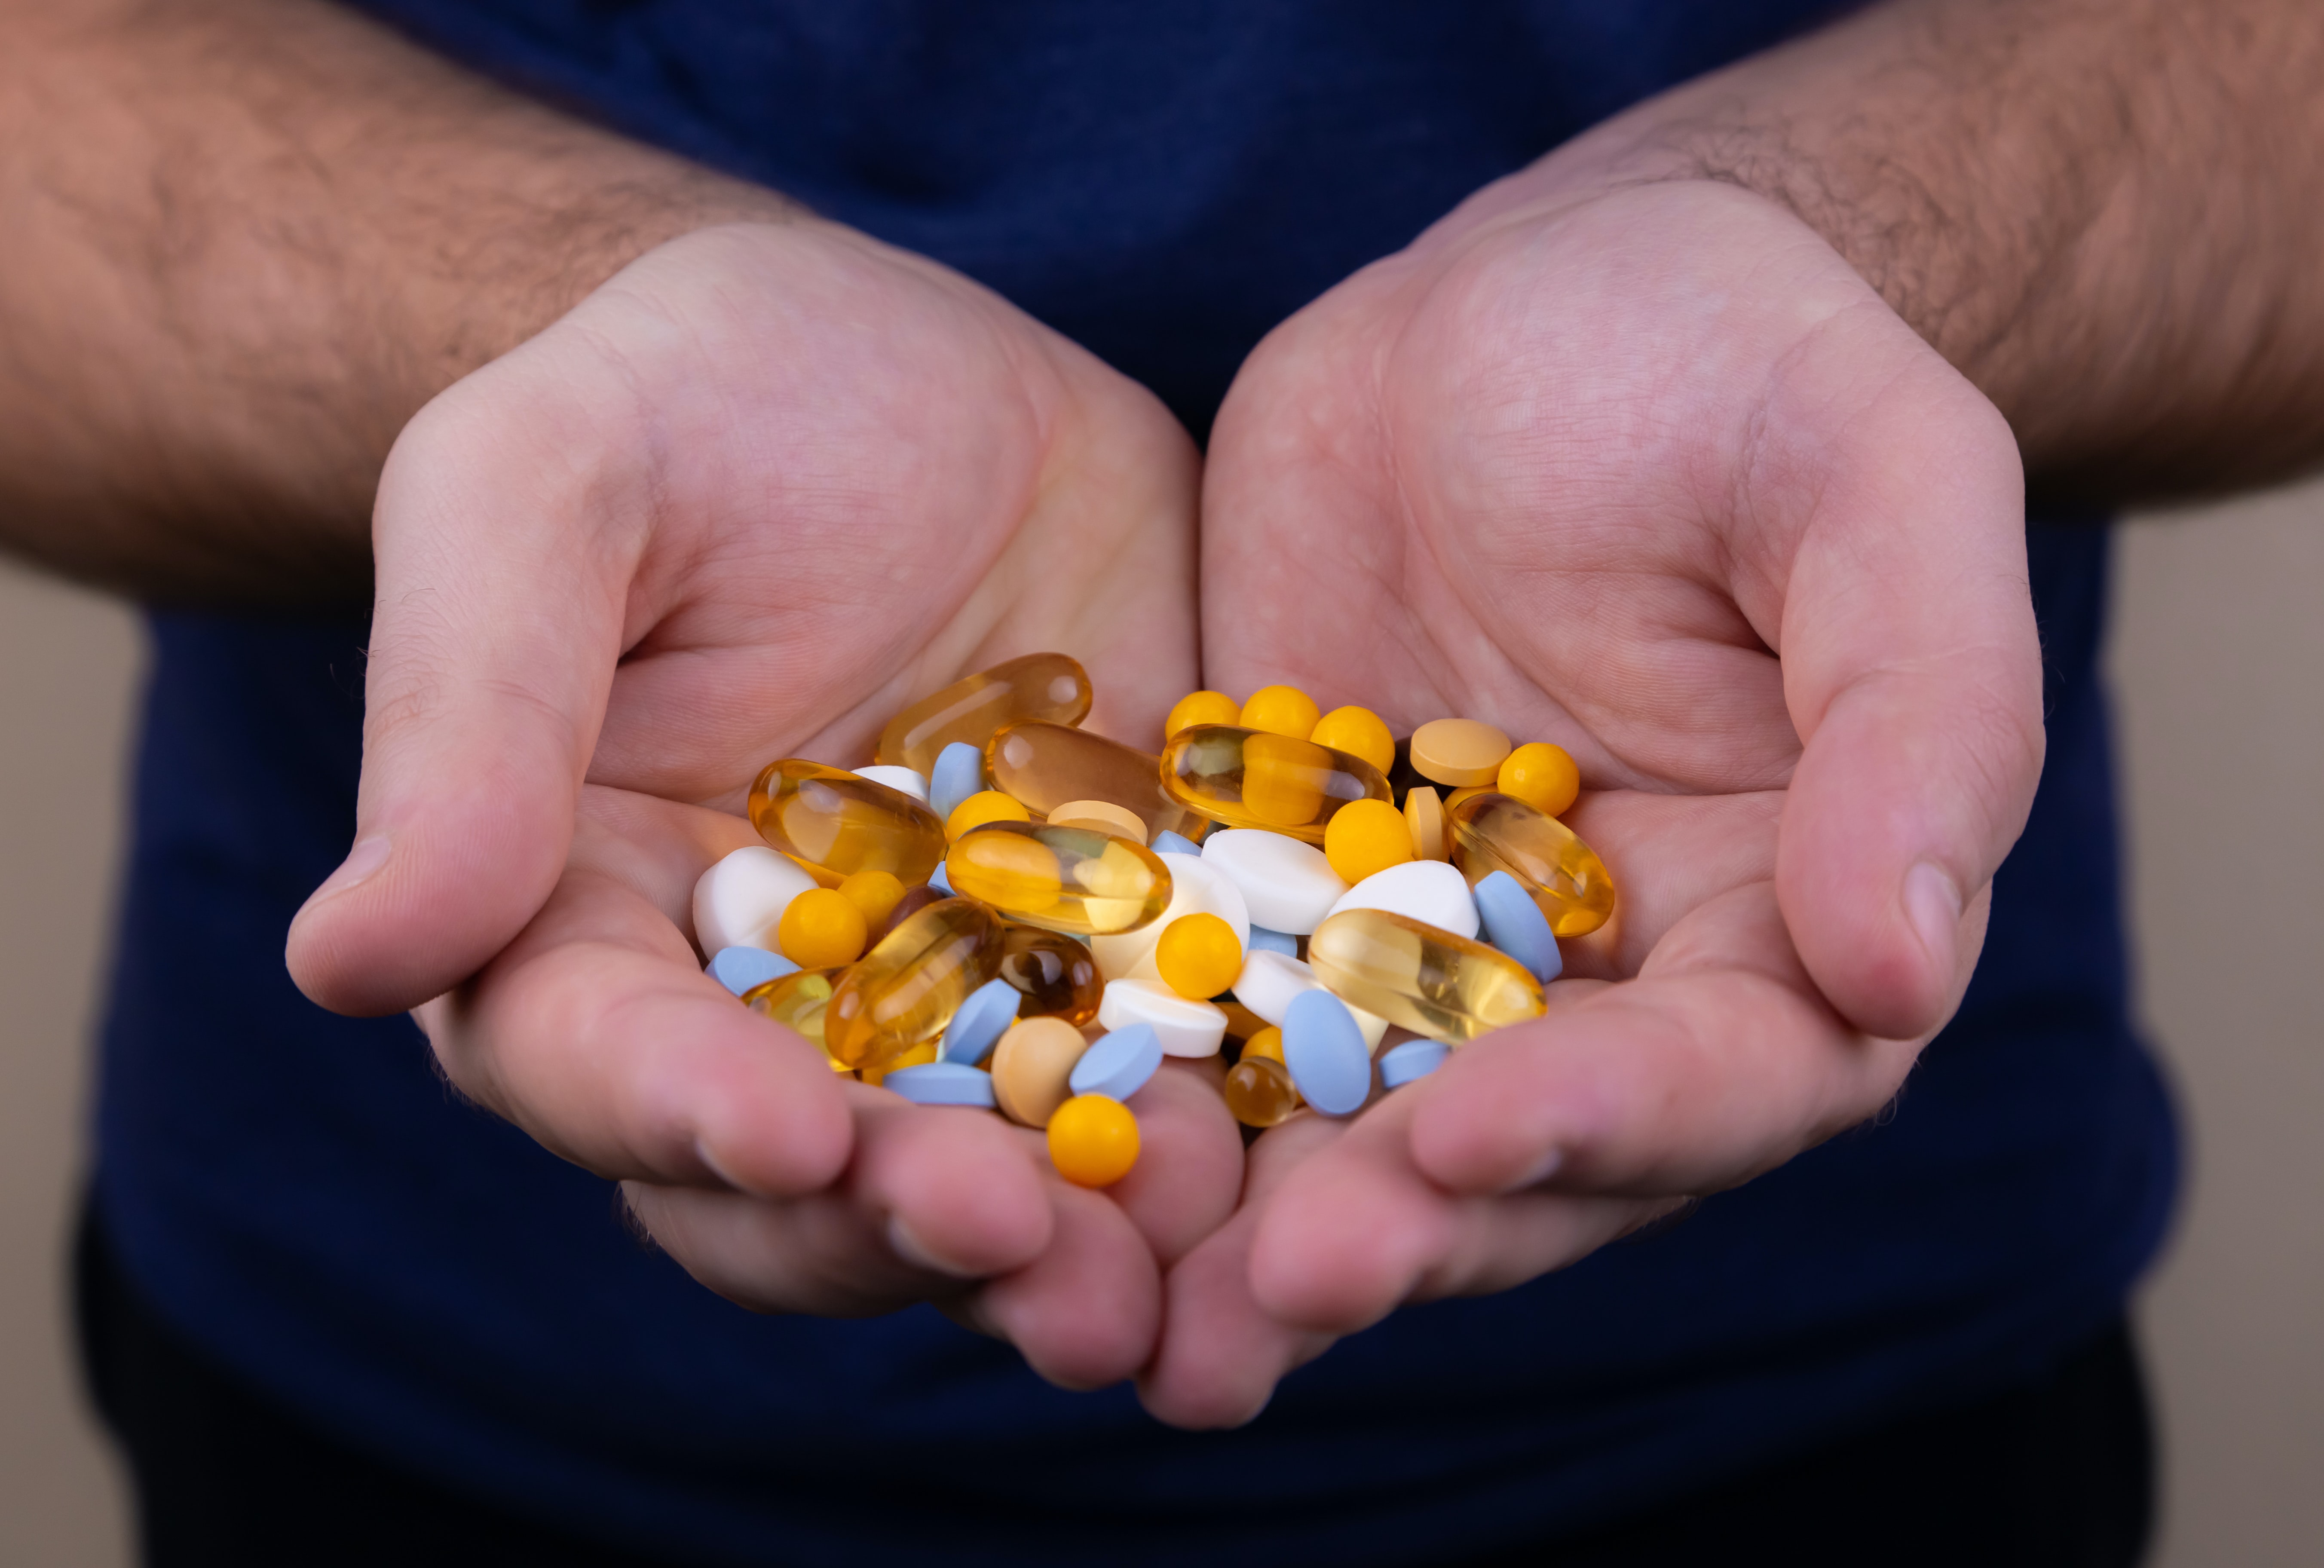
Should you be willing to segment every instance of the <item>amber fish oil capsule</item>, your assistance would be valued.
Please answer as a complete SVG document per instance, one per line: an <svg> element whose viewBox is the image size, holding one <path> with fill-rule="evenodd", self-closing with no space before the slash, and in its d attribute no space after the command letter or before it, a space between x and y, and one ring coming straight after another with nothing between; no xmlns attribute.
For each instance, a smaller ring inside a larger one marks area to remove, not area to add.
<svg viewBox="0 0 2324 1568"><path fill-rule="evenodd" d="M1234 726L1204 724L1174 737L1160 759L1162 787L1185 807L1231 827L1268 830L1320 845L1331 819L1344 805L1361 798L1389 802L1389 788L1380 772L1362 759L1300 739Z"/></svg>
<svg viewBox="0 0 2324 1568"><path fill-rule="evenodd" d="M928 807L899 791L845 770L799 759L783 759L769 765L752 783L747 810L754 827L770 846L831 875L834 883L860 872L886 871L907 887L924 882L944 855L945 826Z"/></svg>
<svg viewBox="0 0 2324 1568"><path fill-rule="evenodd" d="M1095 1019L1103 996L1103 981L1090 948L1072 936L1011 921L1004 922L1004 944L999 975L1023 995L1019 1018L1051 1017L1078 1028Z"/></svg>
<svg viewBox="0 0 2324 1568"><path fill-rule="evenodd" d="M1616 893L1612 881L1600 857L1563 824L1520 798L1488 790L1462 800L1447 810L1452 861L1473 887L1496 871L1506 871L1536 901L1558 937L1579 936L1601 927L1614 910Z"/></svg>
<svg viewBox="0 0 2324 1568"><path fill-rule="evenodd" d="M1157 919L1171 902L1172 881L1169 870L1154 852L1120 837L1089 829L1034 823L996 822L966 832L952 844L945 863L945 877L956 894L991 906L1010 919L1069 935L1111 935L1135 930Z"/></svg>
<svg viewBox="0 0 2324 1568"><path fill-rule="evenodd" d="M1123 807L1146 824L1145 840L1167 831L1198 841L1207 823L1164 791L1157 757L1102 736L1054 723L1032 721L1015 724L993 735L985 750L985 764L993 785L1045 818L1074 803L1096 800Z"/></svg>
<svg viewBox="0 0 2324 1568"><path fill-rule="evenodd" d="M742 1000L752 1010L790 1028L829 1054L825 1028L826 1009L834 992L837 969L796 971L761 984L745 992ZM847 1065L833 1056L830 1063L836 1071L848 1071Z"/></svg>
<svg viewBox="0 0 2324 1568"><path fill-rule="evenodd" d="M970 899L954 898L928 906L899 924L858 962L841 973L825 1016L825 1048L849 1068L879 1070L894 1065L908 1051L936 1040L966 998L998 974L1004 947L1001 922L991 911Z"/></svg>
<svg viewBox="0 0 2324 1568"><path fill-rule="evenodd" d="M1546 1007L1541 984L1520 964L1490 947L1385 910L1355 908L1327 918L1310 938L1308 964L1323 985L1342 1001L1431 1038L1461 1045L1491 1030L1539 1016Z"/></svg>
<svg viewBox="0 0 2324 1568"><path fill-rule="evenodd" d="M1045 652L1022 656L966 678L904 708L884 728L876 752L879 764L907 766L927 778L945 745L960 741L982 748L996 733L1010 724L1030 719L1076 726L1089 714L1094 694L1086 673L1079 663L1063 653Z"/></svg>

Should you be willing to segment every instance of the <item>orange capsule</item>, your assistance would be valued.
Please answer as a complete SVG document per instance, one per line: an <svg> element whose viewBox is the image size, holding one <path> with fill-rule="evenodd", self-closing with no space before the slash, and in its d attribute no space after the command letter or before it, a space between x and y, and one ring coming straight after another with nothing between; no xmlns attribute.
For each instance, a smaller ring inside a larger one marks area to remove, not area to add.
<svg viewBox="0 0 2324 1568"><path fill-rule="evenodd" d="M1332 816L1343 806L1356 799L1391 800L1388 785L1379 770L1362 759L1300 739L1226 725L1196 726L1173 738L1160 761L1161 782L1172 798L1189 809L1231 827L1266 829L1321 845Z"/></svg>
<svg viewBox="0 0 2324 1568"><path fill-rule="evenodd" d="M964 678L908 706L893 717L882 732L877 750L878 763L909 767L925 777L931 775L936 756L947 744L962 742L982 747L1005 725L1028 719L1077 726L1091 710L1093 694L1087 674L1077 661L1062 653L1046 652L1022 656Z"/></svg>
<svg viewBox="0 0 2324 1568"><path fill-rule="evenodd" d="M769 765L756 779L749 795L748 812L752 824L770 845L829 877L834 886L849 875L866 871L887 871L906 886L925 882L945 853L945 826L931 810L908 796L852 772L798 759L783 759Z"/></svg>
<svg viewBox="0 0 2324 1568"><path fill-rule="evenodd" d="M1447 809L1452 861L1472 887L1497 870L1508 872L1542 909L1557 937L1578 936L1601 927L1613 912L1617 890L1602 862L1569 827L1532 805L1510 796L1487 789L1460 800Z"/></svg>
<svg viewBox="0 0 2324 1568"><path fill-rule="evenodd" d="M741 1000L752 1010L790 1028L828 1054L825 1032L825 1014L840 969L803 969L771 980L746 992ZM835 1070L847 1071L846 1065L833 1057L830 1062Z"/></svg>
<svg viewBox="0 0 2324 1568"><path fill-rule="evenodd" d="M1093 799L1121 807L1145 822L1148 843L1156 833L1168 831L1198 842L1209 824L1167 795L1161 785L1158 758L1092 733L1048 722L1033 721L1015 724L995 734L986 747L987 770L996 787L1045 817L1065 805Z"/></svg>
<svg viewBox="0 0 2324 1568"><path fill-rule="evenodd" d="M953 898L933 904L903 920L856 963L841 973L825 1016L825 1049L850 1068L885 1068L915 1046L937 1038L968 995L997 976L1004 948L1000 918L973 899Z"/></svg>

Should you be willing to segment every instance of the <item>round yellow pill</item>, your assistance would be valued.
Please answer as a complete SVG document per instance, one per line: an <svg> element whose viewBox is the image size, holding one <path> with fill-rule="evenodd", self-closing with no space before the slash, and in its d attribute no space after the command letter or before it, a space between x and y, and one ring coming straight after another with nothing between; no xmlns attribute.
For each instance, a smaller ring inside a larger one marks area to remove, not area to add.
<svg viewBox="0 0 2324 1568"><path fill-rule="evenodd" d="M1348 802L1331 816L1326 824L1323 850L1333 872L1351 885L1374 873L1414 859L1414 837L1404 814L1386 800L1365 799Z"/></svg>
<svg viewBox="0 0 2324 1568"><path fill-rule="evenodd" d="M947 840L954 841L969 831L990 823L1009 821L1026 822L1032 820L1030 811L1015 798L998 790L983 790L969 796L956 806L945 825Z"/></svg>
<svg viewBox="0 0 2324 1568"><path fill-rule="evenodd" d="M1506 734L1493 726L1476 720L1447 718L1424 724L1411 736L1410 759L1416 771L1437 783L1456 787L1490 784L1512 747Z"/></svg>
<svg viewBox="0 0 2324 1568"><path fill-rule="evenodd" d="M817 888L799 893L791 899L778 924L778 943L783 955L805 969L828 968L852 964L862 954L868 936L868 921L857 905L837 890Z"/></svg>
<svg viewBox="0 0 2324 1568"><path fill-rule="evenodd" d="M863 913L868 929L877 929L886 921L905 895L907 890L901 881L890 872L880 869L854 872L842 881L836 890Z"/></svg>
<svg viewBox="0 0 2324 1568"><path fill-rule="evenodd" d="M1355 706L1347 706L1333 710L1319 720L1308 738L1314 743L1351 754L1370 762L1384 775L1392 770L1395 760L1395 742L1387 724L1369 709Z"/></svg>
<svg viewBox="0 0 2324 1568"><path fill-rule="evenodd" d="M1517 747L1500 763L1496 780L1498 791L1526 801L1550 816L1558 816L1572 806L1580 789L1578 768L1571 755L1556 744L1536 742Z"/></svg>
<svg viewBox="0 0 2324 1568"><path fill-rule="evenodd" d="M1241 706L1239 715L1240 727L1307 741L1319 721L1320 710L1313 698L1294 687L1277 685L1260 688Z"/></svg>
<svg viewBox="0 0 2324 1568"><path fill-rule="evenodd" d="M1240 1059L1250 1059L1255 1056L1263 1057L1280 1063L1284 1061L1281 1028L1275 1026L1268 1026L1251 1036L1244 1044Z"/></svg>
<svg viewBox="0 0 2324 1568"><path fill-rule="evenodd" d="M1204 690L1193 693L1183 698L1172 708L1165 723L1165 741L1188 728L1209 724L1239 724L1242 707L1223 693Z"/></svg>
<svg viewBox="0 0 2324 1568"><path fill-rule="evenodd" d="M1449 859L1449 843L1443 805L1434 788L1416 785L1407 791L1404 811L1416 859L1444 861Z"/></svg>
<svg viewBox="0 0 2324 1568"><path fill-rule="evenodd" d="M1047 1137L1054 1166L1067 1181L1087 1187L1105 1187L1121 1179L1134 1166L1139 1151L1139 1134L1136 1116L1120 1102L1101 1094L1082 1094L1067 1100L1049 1120Z"/></svg>
<svg viewBox="0 0 2324 1568"><path fill-rule="evenodd" d="M1213 913L1195 913L1175 918L1163 931L1155 948L1156 966L1163 981L1180 995L1194 1000L1206 1000L1230 989L1241 971L1244 955L1230 923Z"/></svg>

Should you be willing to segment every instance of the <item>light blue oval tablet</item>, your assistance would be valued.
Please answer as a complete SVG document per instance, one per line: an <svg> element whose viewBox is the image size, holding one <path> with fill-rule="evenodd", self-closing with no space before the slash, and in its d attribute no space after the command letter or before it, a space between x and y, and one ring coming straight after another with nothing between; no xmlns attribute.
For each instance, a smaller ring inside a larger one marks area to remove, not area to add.
<svg viewBox="0 0 2324 1568"><path fill-rule="evenodd" d="M961 802L985 789L983 754L979 748L964 741L948 743L939 753L932 768L929 781L929 807L941 820L947 820Z"/></svg>
<svg viewBox="0 0 2324 1568"><path fill-rule="evenodd" d="M1370 1051L1360 1028L1346 1004L1327 991L1303 991L1289 1002L1281 1025L1284 1059L1296 1087L1309 1104L1326 1115L1349 1115L1360 1109L1370 1095L1372 1076Z"/></svg>
<svg viewBox="0 0 2324 1568"><path fill-rule="evenodd" d="M1297 938L1291 935L1253 926L1250 929L1249 951L1273 951L1296 959L1297 955Z"/></svg>
<svg viewBox="0 0 2324 1568"><path fill-rule="evenodd" d="M936 890L945 897L955 896L946 875L944 864L939 862L930 875L927 885Z"/></svg>
<svg viewBox="0 0 2324 1568"><path fill-rule="evenodd" d="M973 1066L982 1061L1014 1019L1024 995L1005 980L994 979L973 992L962 1004L942 1035L939 1048L939 1061Z"/></svg>
<svg viewBox="0 0 2324 1568"><path fill-rule="evenodd" d="M1147 847L1157 854L1169 853L1200 854L1200 845L1175 832L1165 830L1155 834Z"/></svg>
<svg viewBox="0 0 2324 1568"><path fill-rule="evenodd" d="M759 985L798 971L799 966L779 954L754 947L738 945L723 948L706 967L712 977L738 997Z"/></svg>
<svg viewBox="0 0 2324 1568"><path fill-rule="evenodd" d="M1429 1039L1416 1039L1395 1047L1379 1058L1379 1075L1384 1087L1392 1090L1433 1073L1450 1056L1452 1047L1445 1043Z"/></svg>
<svg viewBox="0 0 2324 1568"><path fill-rule="evenodd" d="M1495 871L1476 884L1472 890L1485 940L1526 969L1545 984L1562 974L1563 960L1550 922L1519 883L1505 871Z"/></svg>
<svg viewBox="0 0 2324 1568"><path fill-rule="evenodd" d="M980 1069L952 1062L940 1061L890 1071L882 1078L883 1086L917 1103L993 1109L996 1103L991 1075Z"/></svg>
<svg viewBox="0 0 2324 1568"><path fill-rule="evenodd" d="M1098 1093L1123 1102L1151 1079L1161 1065L1163 1053L1158 1035L1150 1024L1139 1023L1110 1032L1090 1046L1072 1068L1067 1084L1073 1094Z"/></svg>

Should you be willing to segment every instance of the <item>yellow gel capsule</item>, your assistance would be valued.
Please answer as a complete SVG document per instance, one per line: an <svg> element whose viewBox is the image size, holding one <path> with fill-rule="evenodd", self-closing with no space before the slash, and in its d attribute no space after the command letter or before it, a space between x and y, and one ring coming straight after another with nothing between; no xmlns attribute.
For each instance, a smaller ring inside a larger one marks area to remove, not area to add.
<svg viewBox="0 0 2324 1568"><path fill-rule="evenodd" d="M1230 923L1215 914L1195 913L1175 919L1162 932L1154 952L1157 969L1163 981L1180 995L1194 1000L1207 1000L1230 989L1241 970L1244 954Z"/></svg>
<svg viewBox="0 0 2324 1568"><path fill-rule="evenodd" d="M1315 743L1360 757L1386 775L1394 768L1396 743L1387 724L1369 709L1355 706L1344 706L1321 717L1307 738Z"/></svg>
<svg viewBox="0 0 2324 1568"><path fill-rule="evenodd" d="M1153 852L1125 839L1089 829L1046 824L996 822L966 833L954 843L945 862L946 879L956 894L986 903L1013 920L1071 935L1112 935L1137 929L1158 918L1170 902L1173 881L1164 862Z"/></svg>
<svg viewBox="0 0 2324 1568"><path fill-rule="evenodd" d="M1548 742L1532 742L1517 747L1500 763L1495 786L1499 792L1525 801L1552 817L1562 816L1577 799L1581 782L1576 763L1563 748Z"/></svg>
<svg viewBox="0 0 2324 1568"><path fill-rule="evenodd" d="M1010 795L997 790L983 790L969 796L956 806L944 826L947 838L954 841L975 828L995 822L1028 822L1032 816L1024 804Z"/></svg>
<svg viewBox="0 0 2324 1568"><path fill-rule="evenodd" d="M1413 834L1404 813L1388 802L1367 799L1350 802L1328 820L1323 847L1333 870L1342 880L1352 885L1375 873L1415 859Z"/></svg>
<svg viewBox="0 0 2324 1568"><path fill-rule="evenodd" d="M1158 758L1094 733L1055 724L1035 721L1014 724L994 735L986 747L986 767L996 786L1045 818L1066 805L1092 800L1107 802L1129 810L1147 826L1146 841L1166 830L1198 842L1208 828L1207 821L1172 798L1161 786Z"/></svg>
<svg viewBox="0 0 2324 1568"><path fill-rule="evenodd" d="M878 763L907 766L927 778L945 745L959 742L984 747L991 736L1010 724L1031 718L1077 726L1090 711L1093 694L1088 677L1078 662L1060 652L1028 654L967 678L909 706L893 717L883 731L876 752Z"/></svg>
<svg viewBox="0 0 2324 1568"><path fill-rule="evenodd" d="M1301 740L1308 739L1320 719L1320 709L1312 697L1296 687L1277 684L1259 689L1241 706L1236 722L1240 727Z"/></svg>
<svg viewBox="0 0 2324 1568"><path fill-rule="evenodd" d="M747 810L754 827L770 845L800 862L831 885L860 871L885 871L908 886L924 882L944 856L944 825L928 808L905 794L848 771L802 760L784 759L769 765L752 783Z"/></svg>
<svg viewBox="0 0 2324 1568"><path fill-rule="evenodd" d="M1174 737L1160 761L1161 782L1172 798L1191 810L1231 827L1271 830L1318 845L1323 843L1329 819L1351 800L1390 800L1388 785L1379 771L1364 760L1303 740L1232 726L1205 724Z"/></svg>
<svg viewBox="0 0 2324 1568"><path fill-rule="evenodd" d="M999 976L1021 993L1019 1019L1056 1018L1077 1028L1094 1019L1102 1001L1104 982L1090 948L1072 936L1013 921L1004 922L1004 946Z"/></svg>
<svg viewBox="0 0 2324 1568"><path fill-rule="evenodd" d="M1472 888L1496 870L1506 871L1524 888L1548 918L1557 937L1577 936L1599 929L1612 914L1617 890L1601 861L1573 832L1554 817L1522 800L1493 791L1482 791L1448 809L1453 861Z"/></svg>
<svg viewBox="0 0 2324 1568"><path fill-rule="evenodd" d="M882 871L869 871L855 873L844 879L835 890L855 906L863 915L868 931L878 931L886 922L908 892L904 883L891 873Z"/></svg>
<svg viewBox="0 0 2324 1568"><path fill-rule="evenodd" d="M1047 821L1059 826L1081 826L1125 837L1141 844L1148 843L1148 831L1144 820L1125 807L1100 800L1080 800L1066 803L1046 814Z"/></svg>
<svg viewBox="0 0 2324 1568"><path fill-rule="evenodd" d="M881 1067L866 1067L861 1075L863 1082L873 1086L880 1086L889 1074L908 1067L933 1063L938 1059L940 1042L932 1039L913 1047Z"/></svg>
<svg viewBox="0 0 2324 1568"><path fill-rule="evenodd" d="M917 1045L936 1039L967 996L997 976L1003 951L1001 922L991 910L969 898L951 898L928 906L900 922L853 965L841 973L825 1016L826 1049L851 1068L885 1068Z"/></svg>
<svg viewBox="0 0 2324 1568"><path fill-rule="evenodd" d="M1185 729L1198 724L1239 723L1241 708L1232 698L1221 692L1204 690L1193 693L1179 700L1167 715L1164 731L1166 740Z"/></svg>
<svg viewBox="0 0 2324 1568"><path fill-rule="evenodd" d="M788 904L778 925L778 943L783 955L805 969L833 968L853 964L863 952L869 927L862 910L841 891L818 888L799 893Z"/></svg>
<svg viewBox="0 0 2324 1568"><path fill-rule="evenodd" d="M781 976L747 991L741 999L752 1010L795 1031L828 1055L825 1028L826 1009L835 989L835 969L806 969ZM848 1072L847 1065L833 1057L829 1059L834 1071Z"/></svg>
<svg viewBox="0 0 2324 1568"><path fill-rule="evenodd" d="M1500 1028L1541 1015L1545 1006L1542 986L1524 966L1491 947L1400 915L1372 909L1346 909L1325 919L1309 939L1308 962L1318 981L1344 1001L1430 1038L1458 1045Z"/></svg>
<svg viewBox="0 0 2324 1568"><path fill-rule="evenodd" d="M1047 1143L1054 1165L1067 1181L1087 1187L1105 1187L1120 1180L1133 1167L1139 1153L1139 1133L1135 1115L1120 1102L1101 1094L1082 1094L1067 1100L1047 1121Z"/></svg>
<svg viewBox="0 0 2324 1568"><path fill-rule="evenodd" d="M1271 1057L1251 1056L1247 1049L1244 1057L1230 1069L1223 1083L1223 1095L1230 1112L1240 1124L1261 1129L1275 1127L1289 1118L1302 1102L1285 1064Z"/></svg>
<svg viewBox="0 0 2324 1568"><path fill-rule="evenodd" d="M1449 859L1448 831L1443 804L1434 786L1416 785L1407 791L1404 809L1416 859L1444 861Z"/></svg>

